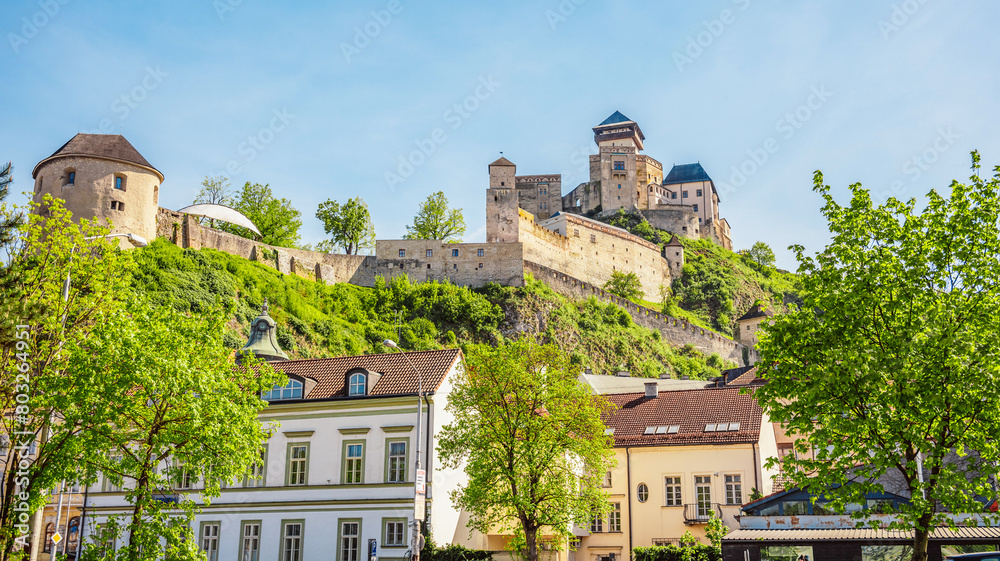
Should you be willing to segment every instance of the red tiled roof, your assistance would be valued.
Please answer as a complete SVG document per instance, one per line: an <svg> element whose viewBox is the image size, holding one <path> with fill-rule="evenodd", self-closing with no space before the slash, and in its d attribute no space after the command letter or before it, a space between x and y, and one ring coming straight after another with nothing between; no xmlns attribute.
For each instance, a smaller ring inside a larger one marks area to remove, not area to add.
<svg viewBox="0 0 1000 561"><path fill-rule="evenodd" d="M37 164L33 170L32 177L36 177L39 167L44 163L57 157L82 156L93 156L126 162L150 169L163 179L162 174L155 168L121 135L94 134L78 133L50 156Z"/></svg>
<svg viewBox="0 0 1000 561"><path fill-rule="evenodd" d="M417 393L418 379L414 367L420 372L424 392L433 393L438 389L448 373L461 359L461 351L457 349L440 350L409 352L404 354L413 362L413 366L398 352L380 354L283 361L270 363L274 368L285 373L313 379L318 382L304 398L311 400L347 397L346 372L360 368L383 374L368 395L381 396Z"/></svg>
<svg viewBox="0 0 1000 561"><path fill-rule="evenodd" d="M762 411L752 394L742 394L739 387L726 387L677 391L659 392L656 398L645 398L643 393L619 394L605 397L619 408L604 419L607 426L614 429L613 435L616 447L634 446L708 444L729 444L758 442L762 417ZM644 435L647 426L667 426L679 425L677 434ZM739 423L739 431L705 432L706 424Z"/></svg>

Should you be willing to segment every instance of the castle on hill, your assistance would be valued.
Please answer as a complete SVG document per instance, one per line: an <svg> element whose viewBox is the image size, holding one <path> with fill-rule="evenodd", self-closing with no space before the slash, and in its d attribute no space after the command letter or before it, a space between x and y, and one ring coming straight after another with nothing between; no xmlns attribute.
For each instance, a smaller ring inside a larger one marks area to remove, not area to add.
<svg viewBox="0 0 1000 561"><path fill-rule="evenodd" d="M615 272L633 273L639 278L644 301L659 302L661 290L683 274L684 246L676 237L711 239L725 247L731 247L728 223L719 216L719 198L713 182L699 163L675 166L664 176L661 163L642 153L644 136L636 123L617 112L593 129L599 153L590 157L591 179L562 196L559 174L519 176L513 163L502 157L488 165L486 204L486 242L446 243L440 240L377 239L375 255L343 255L271 246L201 225L196 216L158 207L158 192L164 176L121 135L78 134L33 168L34 200L39 203L46 193L63 200L73 216L112 223L116 234L137 234L148 240L161 236L186 249L208 247L258 261L287 273L326 283L344 282L373 287L378 277L389 280L404 275L413 282L441 281L475 288L491 283L522 287L528 274L573 297L593 296L618 302L638 319L664 323L655 327L680 345L692 344L707 355L717 351L723 358L746 364L747 344L727 339L718 334L609 295L601 289ZM663 247L596 219L623 210L642 214L653 226L676 234Z"/></svg>
<svg viewBox="0 0 1000 561"><path fill-rule="evenodd" d="M732 250L729 223L719 215L719 197L714 183L700 163L674 165L665 176L662 163L643 153L645 138L638 124L616 110L612 115L592 129L599 153L589 156L590 181L581 184L565 195L561 193L561 174L514 175L512 185L516 190L520 207L540 220L544 220L560 212L601 217L612 215L620 209L637 212L649 221L652 226L688 238L707 238L727 249ZM494 167L510 167L513 174L514 164L502 157L490 164L491 174Z"/></svg>

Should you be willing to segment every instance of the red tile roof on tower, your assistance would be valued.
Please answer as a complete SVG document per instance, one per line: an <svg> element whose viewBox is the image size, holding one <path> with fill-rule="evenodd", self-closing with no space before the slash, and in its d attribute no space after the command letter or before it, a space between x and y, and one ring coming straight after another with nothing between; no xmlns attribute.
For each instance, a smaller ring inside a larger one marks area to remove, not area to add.
<svg viewBox="0 0 1000 561"><path fill-rule="evenodd" d="M130 163L147 168L156 173L162 181L163 175L154 167L121 135L90 134L78 133L50 156L37 164L32 173L33 178L37 175L37 171L42 164L56 158L75 156L97 157Z"/></svg>
<svg viewBox="0 0 1000 561"><path fill-rule="evenodd" d="M461 359L462 355L459 348L427 351L405 352L406 356L413 362L413 367L399 352L314 359L293 360L271 363L274 368L287 374L316 380L316 384L303 399L311 400L347 397L346 376L348 371L359 368L383 374L368 394L370 396L385 396L418 393L418 379L414 367L420 373L424 392L433 393L439 389L446 376Z"/></svg>
<svg viewBox="0 0 1000 561"><path fill-rule="evenodd" d="M611 428L616 447L633 446L714 444L732 444L758 442L763 413L752 393L742 394L742 388L730 388L726 387L678 391L659 392L655 398L646 398L643 393L620 394L605 396L619 408L605 418L605 423ZM644 434L648 427L667 427L678 426L677 432L672 434ZM706 431L706 425L726 425L726 431ZM738 424L734 431L728 429Z"/></svg>

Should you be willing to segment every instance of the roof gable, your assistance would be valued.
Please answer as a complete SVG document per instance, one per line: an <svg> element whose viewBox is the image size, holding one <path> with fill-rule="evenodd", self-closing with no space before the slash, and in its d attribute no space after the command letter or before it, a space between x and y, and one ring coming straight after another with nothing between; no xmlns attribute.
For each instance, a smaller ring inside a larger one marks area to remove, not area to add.
<svg viewBox="0 0 1000 561"><path fill-rule="evenodd" d="M496 166L506 166L517 167L512 162L502 156L490 164L489 163L489 167Z"/></svg>
<svg viewBox="0 0 1000 561"><path fill-rule="evenodd" d="M617 109L615 112L597 126L602 126L621 123L628 122L634 122L619 111Z"/></svg>

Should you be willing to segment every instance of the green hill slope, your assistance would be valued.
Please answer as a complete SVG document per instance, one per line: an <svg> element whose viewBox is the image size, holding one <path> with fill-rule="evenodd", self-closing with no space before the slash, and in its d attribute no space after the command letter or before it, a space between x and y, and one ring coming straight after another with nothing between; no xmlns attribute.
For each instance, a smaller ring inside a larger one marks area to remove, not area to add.
<svg viewBox="0 0 1000 561"><path fill-rule="evenodd" d="M788 303L799 302L798 291L799 279L794 274L771 267L760 267L744 256L725 249L711 241L702 239L694 240L677 236L685 248L685 262L681 277L674 282L672 299L666 312L732 337L736 318L743 314L757 301L768 303L775 312L786 311ZM672 233L654 228L640 216L622 211L604 221L662 246L670 239Z"/></svg>
<svg viewBox="0 0 1000 561"><path fill-rule="evenodd" d="M559 344L581 368L590 367L599 374L624 370L646 377L668 374L703 379L717 375L721 367L732 367L715 355L707 357L690 348L675 348L662 339L659 332L635 325L627 313L613 304L604 304L594 299L575 301L555 293L547 285L529 278L526 287L489 286L476 290L439 283L410 284L405 278L368 288L345 284L329 286L292 275L284 275L265 265L219 251L182 249L161 238L136 253L139 270L135 278L135 287L157 303L196 313L220 300L234 303L234 316L225 339L235 349L245 344L250 321L257 316L266 295L271 314L278 324L278 341L292 359L383 352L382 339L396 339L402 348L416 350L493 343L504 338L532 336Z"/></svg>

